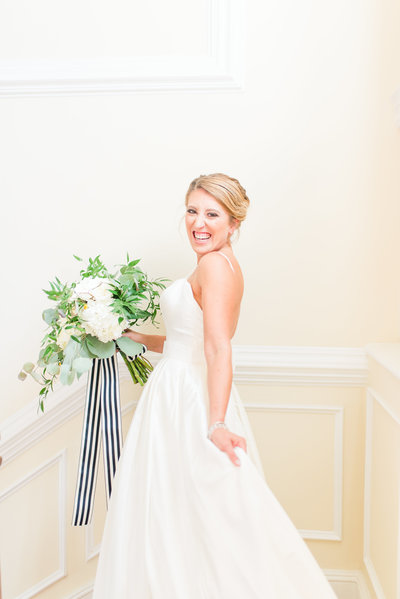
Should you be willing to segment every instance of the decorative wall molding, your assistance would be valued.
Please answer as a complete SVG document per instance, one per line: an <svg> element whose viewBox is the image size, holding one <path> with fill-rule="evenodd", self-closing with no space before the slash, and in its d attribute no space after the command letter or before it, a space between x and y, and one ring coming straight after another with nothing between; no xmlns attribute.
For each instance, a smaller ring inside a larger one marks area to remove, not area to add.
<svg viewBox="0 0 400 599"><path fill-rule="evenodd" d="M310 386L365 386L367 379L367 360L364 348L258 346L233 346L234 382L240 384L274 385L285 386L295 385ZM32 402L5 421L2 426L0 450L4 465L81 412L84 406L86 378L82 377L79 381L68 387L60 385L46 400L46 410L44 414L37 411L38 403L36 397ZM131 378L121 360L119 365L120 379L125 380ZM149 352L148 357L154 365L160 360L160 354Z"/></svg>
<svg viewBox="0 0 400 599"><path fill-rule="evenodd" d="M64 450L56 454L50 459L13 484L0 494L0 503L15 493L34 479L55 465L58 465L58 545L59 559L58 568L52 573L18 595L15 599L29 599L45 589L57 581L66 576L67 572L66 567L66 467L66 448Z"/></svg>
<svg viewBox="0 0 400 599"><path fill-rule="evenodd" d="M235 368L235 379L236 383L257 384L296 385L351 386L365 386L367 379L367 370L368 364L364 348L301 346L238 346L233 348Z"/></svg>
<svg viewBox="0 0 400 599"><path fill-rule="evenodd" d="M345 570L322 569L325 575L333 587L337 595L338 599L372 599L363 573L359 570L351 571Z"/></svg>
<svg viewBox="0 0 400 599"><path fill-rule="evenodd" d="M70 595L65 599L92 599L92 596L94 588L94 584L92 583L88 585L83 586L71 595Z"/></svg>
<svg viewBox="0 0 400 599"><path fill-rule="evenodd" d="M370 552L370 532L371 512L372 458L373 415L373 408L374 402L377 402L396 423L400 426L400 420L387 405L383 398L374 390L368 386L367 390L366 423L365 456L365 472L364 495L364 562L372 585L378 599L387 599L375 568ZM398 559L397 564L397 593L396 597L400 598L400 563ZM398 532L398 543L400 544L400 529ZM398 548L398 558L400 555L400 546Z"/></svg>
<svg viewBox="0 0 400 599"><path fill-rule="evenodd" d="M246 411L271 411L276 412L299 413L332 415L334 418L334 465L333 530L317 530L299 529L299 533L306 539L314 539L321 540L338 541L342 540L342 515L343 493L343 430L344 408L340 406L319 406L301 405L248 404L244 404Z"/></svg>
<svg viewBox="0 0 400 599"><path fill-rule="evenodd" d="M146 91L184 91L241 90L243 86L245 29L244 24L244 11L245 5L243 0L209 0L208 29L208 50L206 54L198 56L181 55L108 58L96 60L0 60L0 97L95 94L111 94Z"/></svg>

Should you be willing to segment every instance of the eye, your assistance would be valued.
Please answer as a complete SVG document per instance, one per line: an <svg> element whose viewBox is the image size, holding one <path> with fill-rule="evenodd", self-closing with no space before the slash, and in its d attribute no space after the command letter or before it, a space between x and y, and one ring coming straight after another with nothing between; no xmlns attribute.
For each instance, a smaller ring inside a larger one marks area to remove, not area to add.
<svg viewBox="0 0 400 599"><path fill-rule="evenodd" d="M191 208L189 208L188 210L187 208L187 213L192 214L196 213L195 212L195 210Z"/></svg>
<svg viewBox="0 0 400 599"><path fill-rule="evenodd" d="M213 212L209 212L208 215L210 217L217 217L218 215L217 213Z"/></svg>

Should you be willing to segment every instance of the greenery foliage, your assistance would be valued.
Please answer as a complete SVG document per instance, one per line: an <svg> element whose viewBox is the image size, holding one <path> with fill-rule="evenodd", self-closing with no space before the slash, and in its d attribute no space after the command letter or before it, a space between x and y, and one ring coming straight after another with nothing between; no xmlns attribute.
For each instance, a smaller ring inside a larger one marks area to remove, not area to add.
<svg viewBox="0 0 400 599"><path fill-rule="evenodd" d="M87 266L80 270L80 282L62 283L58 277L49 282L50 288L43 290L50 301L54 302L55 306L44 310L42 316L48 326L42 341L37 363L28 362L24 364L17 378L24 380L30 376L42 386L39 392L39 408L44 412L44 400L53 388L56 381L69 385L83 374L91 369L93 358L106 358L119 351L135 383L144 385L153 366L142 355L144 346L123 335L123 329L149 321L158 326L157 315L160 308L159 299L167 279L159 278L151 281L139 266L140 259L130 260L128 253L126 263L119 265L114 272L109 271L98 254L95 258L89 258ZM107 330L109 338L99 339L92 331L88 324L100 326L106 321L112 323ZM85 315L91 312L88 308L94 309L95 313L91 324ZM74 255L75 260L83 262L82 258ZM97 315L96 310L100 307L101 311Z"/></svg>

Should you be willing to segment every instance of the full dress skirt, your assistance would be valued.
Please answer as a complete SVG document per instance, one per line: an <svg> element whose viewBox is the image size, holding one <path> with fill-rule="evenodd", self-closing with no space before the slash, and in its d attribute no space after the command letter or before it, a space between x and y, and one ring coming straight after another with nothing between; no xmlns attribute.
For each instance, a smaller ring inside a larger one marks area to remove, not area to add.
<svg viewBox="0 0 400 599"><path fill-rule="evenodd" d="M233 384L225 419L229 429L247 439L247 452L238 447L234 449L242 464L238 467L207 438L208 416L207 368L204 356L202 311L194 298L188 279L178 279L161 294L161 308L166 328L167 339L162 356L150 376L141 395L127 435L114 480L102 541L96 577L93 599L336 599L335 594L318 564L287 514L268 487L247 415Z"/></svg>

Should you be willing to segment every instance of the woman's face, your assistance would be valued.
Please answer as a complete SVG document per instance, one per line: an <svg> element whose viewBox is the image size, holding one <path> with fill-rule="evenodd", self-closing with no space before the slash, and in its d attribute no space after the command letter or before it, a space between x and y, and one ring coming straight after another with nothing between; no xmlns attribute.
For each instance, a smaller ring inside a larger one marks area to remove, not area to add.
<svg viewBox="0 0 400 599"><path fill-rule="evenodd" d="M197 253L199 257L211 251L220 250L230 244L229 236L233 233L237 225L236 219L232 219L228 213L218 201L211 195L203 189L199 188L190 193L187 204L185 221L188 237L193 250Z"/></svg>

